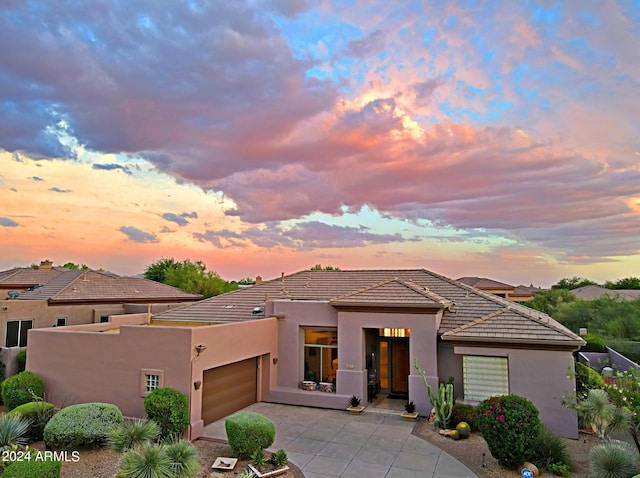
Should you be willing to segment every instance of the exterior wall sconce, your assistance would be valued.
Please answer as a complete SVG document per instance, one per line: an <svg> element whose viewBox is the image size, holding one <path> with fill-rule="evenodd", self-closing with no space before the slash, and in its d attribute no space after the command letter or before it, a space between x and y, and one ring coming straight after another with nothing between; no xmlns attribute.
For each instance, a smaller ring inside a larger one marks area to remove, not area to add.
<svg viewBox="0 0 640 478"><path fill-rule="evenodd" d="M273 358L272 361L274 365L278 363L278 358L276 357L277 358Z"/></svg>
<svg viewBox="0 0 640 478"><path fill-rule="evenodd" d="M202 383L199 379L198 381L194 382L194 388L195 390L199 390L201 386L201 382Z"/></svg>
<svg viewBox="0 0 640 478"><path fill-rule="evenodd" d="M202 344L197 344L195 348L198 357L204 350L206 350L207 346Z"/></svg>

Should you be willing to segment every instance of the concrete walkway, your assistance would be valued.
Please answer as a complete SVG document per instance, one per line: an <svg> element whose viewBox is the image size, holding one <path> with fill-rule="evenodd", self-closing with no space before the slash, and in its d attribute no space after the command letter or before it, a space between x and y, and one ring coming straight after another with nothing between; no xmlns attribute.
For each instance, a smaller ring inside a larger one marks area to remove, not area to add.
<svg viewBox="0 0 640 478"><path fill-rule="evenodd" d="M276 426L276 439L269 451L284 449L292 462L301 469L306 478L426 478L478 478L467 467L435 446L411 434L414 423L405 421L397 414L379 413L365 410L362 415L349 415L346 411L321 409L264 403L255 403L244 410L260 413L274 422ZM204 436L226 440L224 418L204 427Z"/></svg>

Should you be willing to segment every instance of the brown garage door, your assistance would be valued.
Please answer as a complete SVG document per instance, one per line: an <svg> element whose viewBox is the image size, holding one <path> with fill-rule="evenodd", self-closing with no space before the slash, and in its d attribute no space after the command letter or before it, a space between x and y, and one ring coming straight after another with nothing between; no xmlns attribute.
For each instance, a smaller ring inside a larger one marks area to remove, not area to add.
<svg viewBox="0 0 640 478"><path fill-rule="evenodd" d="M257 358L246 360L207 370L203 374L202 417L205 425L219 419L256 402L257 392Z"/></svg>

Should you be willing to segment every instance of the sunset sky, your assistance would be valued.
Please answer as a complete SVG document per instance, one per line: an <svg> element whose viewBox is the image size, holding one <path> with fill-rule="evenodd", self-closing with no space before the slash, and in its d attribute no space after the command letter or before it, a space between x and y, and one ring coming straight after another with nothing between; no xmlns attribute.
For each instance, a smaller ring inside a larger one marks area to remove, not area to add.
<svg viewBox="0 0 640 478"><path fill-rule="evenodd" d="M640 274L640 1L356 1L254 0L248 1L4 0L0 14L0 270L50 259L57 264L73 261L123 274L136 274L161 257L201 260L227 280L259 275L270 278L320 264L351 268L426 268L450 277L483 276L511 283L548 286L563 277L580 276L602 281Z"/></svg>

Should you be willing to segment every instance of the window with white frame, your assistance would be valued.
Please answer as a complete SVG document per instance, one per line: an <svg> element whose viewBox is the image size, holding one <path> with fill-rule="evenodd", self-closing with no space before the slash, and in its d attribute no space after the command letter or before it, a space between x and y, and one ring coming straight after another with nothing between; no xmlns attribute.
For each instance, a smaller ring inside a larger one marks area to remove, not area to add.
<svg viewBox="0 0 640 478"><path fill-rule="evenodd" d="M18 346L23 347L27 345L27 333L33 326L33 322L32 318L27 320L19 320L7 321L6 326L6 332L5 347L13 347Z"/></svg>
<svg viewBox="0 0 640 478"><path fill-rule="evenodd" d="M145 391L146 393L150 393L159 387L160 378L159 375L153 374L146 374L145 377Z"/></svg>
<svg viewBox="0 0 640 478"><path fill-rule="evenodd" d="M155 390L155 389L163 387L163 380L164 372L163 370L149 369L142 369L140 375L140 396L145 397Z"/></svg>
<svg viewBox="0 0 640 478"><path fill-rule="evenodd" d="M479 356L463 355L463 371L464 399L471 401L481 401L493 396L509 394L508 358L503 357Z"/></svg>
<svg viewBox="0 0 640 478"><path fill-rule="evenodd" d="M338 366L337 329L304 329L305 340L304 349L304 380L319 382L334 382Z"/></svg>

